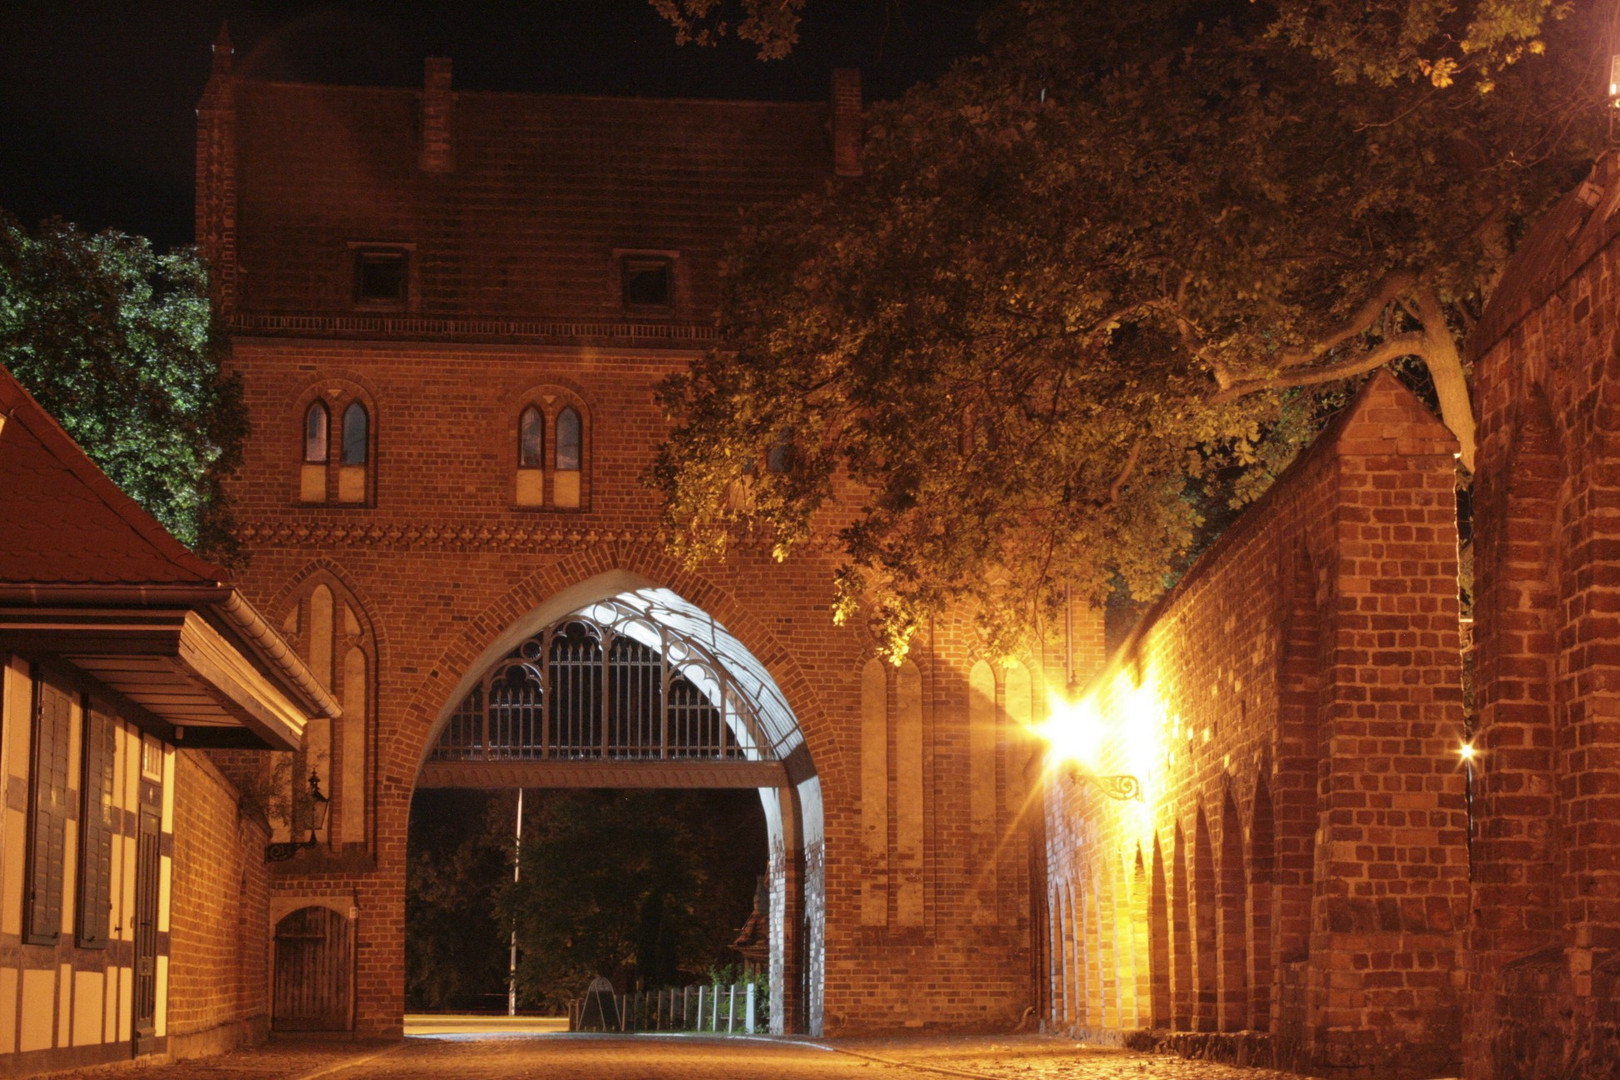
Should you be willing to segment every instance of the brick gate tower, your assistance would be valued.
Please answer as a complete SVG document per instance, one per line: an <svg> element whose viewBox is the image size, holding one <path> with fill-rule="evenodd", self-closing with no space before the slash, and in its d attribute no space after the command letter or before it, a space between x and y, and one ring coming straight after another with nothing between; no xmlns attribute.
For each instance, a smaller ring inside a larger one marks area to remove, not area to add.
<svg viewBox="0 0 1620 1080"><path fill-rule="evenodd" d="M899 668L878 663L863 632L831 624L830 552L780 564L744 546L723 563L686 570L665 555L655 534L659 505L640 480L665 432L653 387L712 344L721 252L745 206L859 178L860 91L855 72L838 73L829 103L765 103L456 92L448 60L429 60L421 89L289 85L240 77L222 34L198 115L197 238L210 264L253 420L244 464L231 490L250 563L240 582L344 708L341 719L312 724L290 773L298 778L282 839L307 838L310 774L331 802L315 844L272 866L271 926L284 931L276 956L275 1023L397 1034L402 1020L406 833L411 792L422 783L758 787L770 832L773 1024L812 1033L906 1026L985 1027L1014 1023L1032 1002L1027 724L1045 700L1039 664L993 668L970 655L966 627L938 626ZM617 705L565 733L553 713L585 663L611 699L615 664L632 653L662 671L664 744L617 731ZM670 743L679 716L707 734Z"/></svg>

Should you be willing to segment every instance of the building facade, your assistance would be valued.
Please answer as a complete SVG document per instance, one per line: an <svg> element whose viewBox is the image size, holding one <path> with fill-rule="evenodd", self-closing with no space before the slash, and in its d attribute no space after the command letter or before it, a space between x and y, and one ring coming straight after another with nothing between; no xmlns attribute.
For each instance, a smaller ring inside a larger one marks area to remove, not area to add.
<svg viewBox="0 0 1620 1080"><path fill-rule="evenodd" d="M255 427L233 494L251 564L242 583L343 707L342 721L313 723L291 773L317 775L332 807L319 847L271 868L272 923L314 907L352 916L351 966L313 956L298 961L325 989L294 1001L302 967L277 970L278 1024L398 1033L403 999L404 875L410 795L420 785L757 787L767 816L772 1024L813 1033L913 1026L983 1028L1013 1025L1033 1003L1028 726L1046 707L1041 662L996 669L972 656L970 628L942 623L898 669L878 663L864 631L831 623L832 552L814 552L784 565L745 543L723 563L684 568L663 553L657 496L642 481L666 429L654 389L713 343L721 255L745 208L858 177L861 104L854 73L839 73L827 103L638 100L455 91L448 61L429 60L420 90L275 84L238 76L223 40L198 115L198 240L213 267ZM254 765L216 756L231 776ZM1101 640L1077 647L1095 664ZM352 969L352 986L321 973Z"/></svg>
<svg viewBox="0 0 1620 1080"><path fill-rule="evenodd" d="M1479 383L1477 662L1470 710L1460 650L1453 450L1442 428L1387 377L1381 379L1183 581L1104 670L1098 620L1081 611L1023 662L996 666L975 653L969 628L942 619L897 669L878 663L862 630L830 623L831 552L810 552L783 566L744 542L725 563L683 568L663 554L655 495L641 481L665 429L655 387L712 344L722 253L744 207L860 180L859 81L840 72L828 103L676 101L457 92L448 61L429 60L420 90L273 84L239 76L222 38L199 113L197 222L256 424L234 495L253 562L242 584L343 712L315 717L283 772L299 778L272 828L282 842L303 835L311 774L331 801L317 844L267 869L266 933L276 932L273 1014L283 1026L397 1033L403 993L403 886L409 798L420 785L732 785L758 788L768 821L772 1021L788 1031L1007 1026L1034 1007L1051 1029L1357 1076L1430 1076L1464 1063L1474 1079L1599 1074L1616 1056L1615 776L1610 519L1616 179L1611 159L1532 236L1471 340ZM1065 727L1100 731L1074 769L1041 756L1032 728L1066 740ZM221 749L212 760L242 786L265 773L258 757ZM648 712L617 706L643 676L658 686ZM1079 701L1054 694L1097 676Z"/></svg>
<svg viewBox="0 0 1620 1080"><path fill-rule="evenodd" d="M7 796L0 817L0 1075L21 1075L141 1057L188 1056L262 1037L268 1022L265 846L270 832L263 813L209 762L205 748L230 746L243 755L298 746L311 716L336 717L338 707L215 567L195 557L109 482L9 374L0 369L0 489L7 511L0 523L0 772Z"/></svg>

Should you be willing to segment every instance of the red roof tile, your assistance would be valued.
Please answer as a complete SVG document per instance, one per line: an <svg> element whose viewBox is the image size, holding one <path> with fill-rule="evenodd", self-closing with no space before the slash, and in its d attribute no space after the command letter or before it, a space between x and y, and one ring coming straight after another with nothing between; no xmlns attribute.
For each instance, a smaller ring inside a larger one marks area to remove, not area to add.
<svg viewBox="0 0 1620 1080"><path fill-rule="evenodd" d="M0 367L0 415L6 417L0 431L0 496L6 511L0 515L0 585L90 585L214 587L225 581L226 572L191 553L131 498L119 491L68 435L5 369Z"/></svg>

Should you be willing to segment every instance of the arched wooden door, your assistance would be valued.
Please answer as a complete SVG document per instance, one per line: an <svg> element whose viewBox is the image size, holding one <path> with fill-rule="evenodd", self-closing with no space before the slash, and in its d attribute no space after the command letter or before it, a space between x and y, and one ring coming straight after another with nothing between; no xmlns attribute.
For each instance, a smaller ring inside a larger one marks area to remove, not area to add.
<svg viewBox="0 0 1620 1080"><path fill-rule="evenodd" d="M272 1025L276 1031L338 1031L352 1028L352 985L354 939L351 920L326 907L310 906L289 913L277 923L275 933L274 974Z"/></svg>

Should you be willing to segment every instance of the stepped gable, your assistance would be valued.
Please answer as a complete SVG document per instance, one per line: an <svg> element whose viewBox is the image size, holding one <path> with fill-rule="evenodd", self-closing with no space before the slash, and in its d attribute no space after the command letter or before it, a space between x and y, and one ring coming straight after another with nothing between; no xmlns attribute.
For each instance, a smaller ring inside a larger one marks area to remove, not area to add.
<svg viewBox="0 0 1620 1080"><path fill-rule="evenodd" d="M81 584L225 589L226 571L192 554L131 498L118 489L8 371L0 367L0 409L5 417L0 430L0 490L5 493L8 513L0 516L0 582L10 586Z"/></svg>

